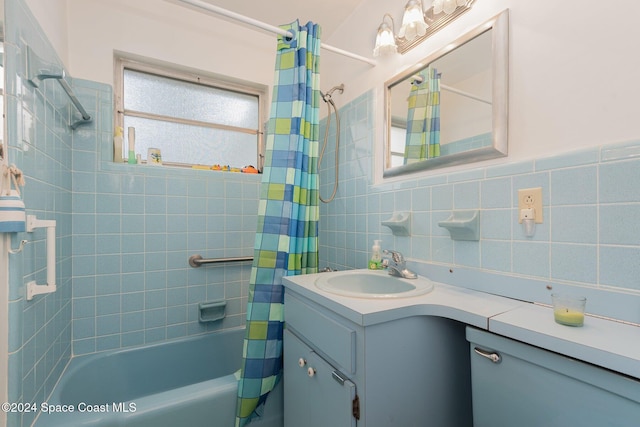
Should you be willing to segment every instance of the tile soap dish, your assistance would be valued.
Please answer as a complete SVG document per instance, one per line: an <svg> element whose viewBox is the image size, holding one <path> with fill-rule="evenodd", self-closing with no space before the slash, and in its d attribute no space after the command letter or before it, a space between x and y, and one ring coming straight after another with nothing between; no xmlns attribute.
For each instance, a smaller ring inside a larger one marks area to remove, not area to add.
<svg viewBox="0 0 640 427"><path fill-rule="evenodd" d="M449 231L452 240L456 240L479 241L479 210L454 210L448 219L438 222L438 226L445 228Z"/></svg>
<svg viewBox="0 0 640 427"><path fill-rule="evenodd" d="M204 323L217 321L223 319L225 316L226 300L215 300L213 301L200 302L198 305L199 321L200 322Z"/></svg>
<svg viewBox="0 0 640 427"><path fill-rule="evenodd" d="M382 225L390 228L394 236L410 236L411 224L410 217L411 219L411 212L394 212L391 218L385 221L382 221Z"/></svg>

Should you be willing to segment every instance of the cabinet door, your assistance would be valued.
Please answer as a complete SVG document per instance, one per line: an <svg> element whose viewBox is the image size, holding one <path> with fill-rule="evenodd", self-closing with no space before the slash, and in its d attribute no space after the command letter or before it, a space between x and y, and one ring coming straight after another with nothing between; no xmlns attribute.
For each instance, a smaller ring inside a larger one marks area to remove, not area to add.
<svg viewBox="0 0 640 427"><path fill-rule="evenodd" d="M356 427L356 422L352 410L352 405L356 395L356 386L295 336L290 331L286 330L284 336L284 409L285 427Z"/></svg>

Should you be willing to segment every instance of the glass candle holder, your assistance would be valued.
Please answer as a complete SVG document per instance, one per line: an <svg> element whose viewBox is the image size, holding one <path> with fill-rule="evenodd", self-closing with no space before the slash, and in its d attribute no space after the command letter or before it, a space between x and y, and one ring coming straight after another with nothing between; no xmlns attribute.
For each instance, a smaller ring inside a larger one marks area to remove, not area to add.
<svg viewBox="0 0 640 427"><path fill-rule="evenodd" d="M586 297L557 294L551 294L554 313L554 318L557 323L564 325L578 327L583 326L584 322L584 314L586 303Z"/></svg>

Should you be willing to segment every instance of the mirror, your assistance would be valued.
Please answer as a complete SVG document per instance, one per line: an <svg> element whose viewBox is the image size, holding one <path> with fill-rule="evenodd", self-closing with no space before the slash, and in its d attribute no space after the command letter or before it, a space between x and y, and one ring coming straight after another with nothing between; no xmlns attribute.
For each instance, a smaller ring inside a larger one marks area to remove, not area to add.
<svg viewBox="0 0 640 427"><path fill-rule="evenodd" d="M508 9L497 16L457 39L447 46L385 83L385 120L384 143L385 157L383 177L391 177L424 170L469 163L506 156L507 152L508 80Z"/></svg>

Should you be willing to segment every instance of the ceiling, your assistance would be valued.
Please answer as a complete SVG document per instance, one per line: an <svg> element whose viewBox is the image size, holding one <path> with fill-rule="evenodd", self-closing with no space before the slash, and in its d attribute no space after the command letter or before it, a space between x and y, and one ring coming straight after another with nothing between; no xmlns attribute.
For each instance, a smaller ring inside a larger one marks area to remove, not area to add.
<svg viewBox="0 0 640 427"><path fill-rule="evenodd" d="M304 25L308 20L318 24L322 27L323 39L328 39L346 18L355 10L362 0L301 0L295 1L283 0L250 1L232 0L203 0L209 3L274 26L289 23L297 19Z"/></svg>

